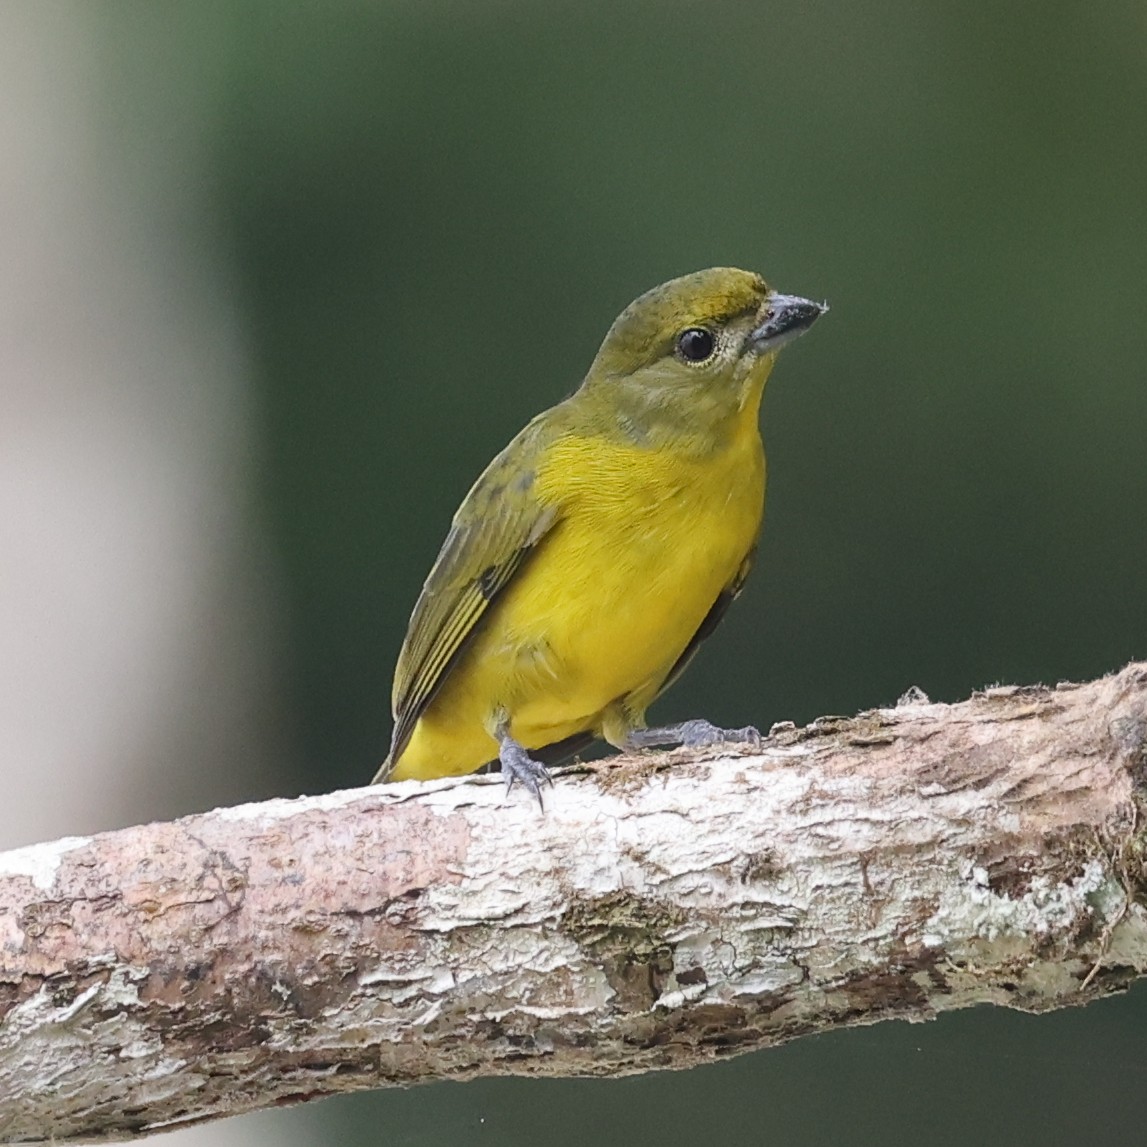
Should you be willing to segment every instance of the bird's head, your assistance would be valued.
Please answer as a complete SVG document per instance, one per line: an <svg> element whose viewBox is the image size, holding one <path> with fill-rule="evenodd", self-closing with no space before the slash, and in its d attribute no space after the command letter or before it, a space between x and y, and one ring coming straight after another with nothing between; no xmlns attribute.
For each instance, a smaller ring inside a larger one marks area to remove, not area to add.
<svg viewBox="0 0 1147 1147"><path fill-rule="evenodd" d="M641 419L698 426L723 420L757 402L778 350L808 329L827 308L825 304L776 292L757 274L734 268L712 268L676 278L645 293L625 308L612 325L586 377L587 388L609 387L622 398L621 411L642 433Z"/></svg>

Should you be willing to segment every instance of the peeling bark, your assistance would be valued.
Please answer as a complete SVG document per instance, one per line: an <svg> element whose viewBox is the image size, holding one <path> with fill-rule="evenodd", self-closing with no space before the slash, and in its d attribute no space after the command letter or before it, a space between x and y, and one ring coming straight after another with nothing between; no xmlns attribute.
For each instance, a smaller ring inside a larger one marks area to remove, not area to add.
<svg viewBox="0 0 1147 1147"><path fill-rule="evenodd" d="M117 1138L322 1095L389 1084L494 1074L591 1075L683 1067L837 1026L896 1017L915 1020L983 1001L1039 1012L1118 991L1147 969L1147 836L1139 810L1147 789L1147 662L1087 685L991 689L952 707L906 697L898 707L775 730L762 747L624 757L568 770L549 793L544 817L523 793L505 800L497 777L401 784L253 805L0 854L0 1137L7 1142Z"/></svg>

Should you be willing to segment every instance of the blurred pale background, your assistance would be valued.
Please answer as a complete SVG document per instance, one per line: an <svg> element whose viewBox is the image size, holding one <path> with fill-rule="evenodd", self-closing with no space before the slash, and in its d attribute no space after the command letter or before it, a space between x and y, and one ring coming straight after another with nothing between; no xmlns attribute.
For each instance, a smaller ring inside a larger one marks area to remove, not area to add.
<svg viewBox="0 0 1147 1147"><path fill-rule="evenodd" d="M1142 298L1147 268L1147 11L1140 2L765 4L446 2L350 4L9 0L0 6L0 718L5 789L0 848L265 796L362 783L386 748L389 677L411 603L459 498L482 465L528 417L575 386L613 315L635 294L668 276L719 262L758 268L784 289L830 299L833 313L782 360L765 403L771 489L760 563L729 624L662 706L662 713L763 725L890 702L912 682L947 700L990 682L1086 678L1147 654L1147 329ZM920 1027L885 1025L838 1034L686 1074L615 1081L494 1081L371 1094L179 1134L171 1144L693 1143L884 1144L1138 1142L1147 1119L1147 992L1040 1019L981 1009Z"/></svg>

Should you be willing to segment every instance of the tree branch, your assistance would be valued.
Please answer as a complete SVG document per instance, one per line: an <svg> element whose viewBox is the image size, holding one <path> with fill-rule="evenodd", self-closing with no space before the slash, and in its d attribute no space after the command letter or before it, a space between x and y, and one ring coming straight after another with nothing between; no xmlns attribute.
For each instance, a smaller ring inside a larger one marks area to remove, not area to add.
<svg viewBox="0 0 1147 1147"><path fill-rule="evenodd" d="M544 817L523 793L505 801L498 778L409 783L248 806L0 854L0 1136L7 1142L114 1138L379 1084L496 1074L589 1075L682 1067L832 1027L889 1018L926 1019L940 1011L986 1001L1039 1012L1121 989L1147 968L1147 835L1138 809L1147 789L1147 662L1084 686L991 689L955 706L908 700L900 706L776 731L760 749L643 755L572 768L556 782Z"/></svg>

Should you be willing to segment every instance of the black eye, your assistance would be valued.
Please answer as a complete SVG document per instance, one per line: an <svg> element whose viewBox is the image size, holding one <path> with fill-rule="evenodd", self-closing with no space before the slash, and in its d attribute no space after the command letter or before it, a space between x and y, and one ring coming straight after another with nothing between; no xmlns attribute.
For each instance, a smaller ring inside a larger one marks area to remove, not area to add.
<svg viewBox="0 0 1147 1147"><path fill-rule="evenodd" d="M700 363L705 361L713 355L715 347L715 340L712 332L703 328L696 327L686 329L678 336L676 344L677 351L681 358L690 363Z"/></svg>

